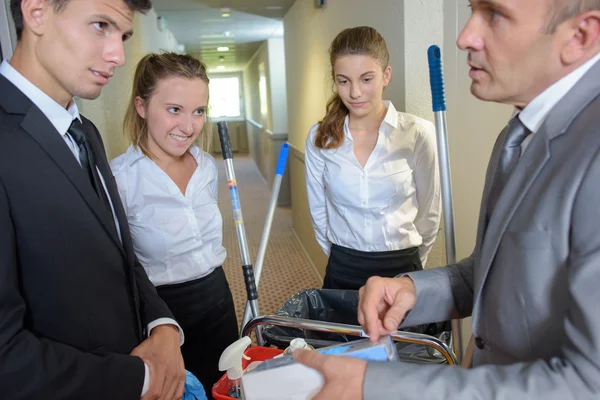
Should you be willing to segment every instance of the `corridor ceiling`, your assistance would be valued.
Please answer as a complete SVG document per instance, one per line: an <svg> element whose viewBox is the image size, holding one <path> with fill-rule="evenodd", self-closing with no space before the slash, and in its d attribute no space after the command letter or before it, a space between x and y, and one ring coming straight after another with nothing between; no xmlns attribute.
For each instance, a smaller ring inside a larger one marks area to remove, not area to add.
<svg viewBox="0 0 600 400"><path fill-rule="evenodd" d="M211 71L215 71L220 64L224 67L224 72L243 69L264 40L274 37L283 37L283 17L295 0L153 0L153 5L157 14L166 19L167 27L173 34L179 43L185 45L185 51L196 56L206 63ZM229 17L222 17L222 8L230 8L231 12ZM229 47L229 51L223 52L217 51L217 47ZM218 59L223 56L223 60Z"/></svg>

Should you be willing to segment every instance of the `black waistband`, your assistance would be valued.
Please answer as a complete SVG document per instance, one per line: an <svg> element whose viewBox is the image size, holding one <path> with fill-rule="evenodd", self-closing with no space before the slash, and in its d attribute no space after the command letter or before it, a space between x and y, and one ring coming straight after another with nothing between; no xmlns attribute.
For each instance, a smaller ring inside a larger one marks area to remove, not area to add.
<svg viewBox="0 0 600 400"><path fill-rule="evenodd" d="M418 247L412 247L405 249L385 251L363 251L349 248L335 244L330 245L333 252L335 248L335 251L352 256L365 257L373 258L375 259L380 257L384 258L391 257L398 257L411 256L418 253Z"/></svg>

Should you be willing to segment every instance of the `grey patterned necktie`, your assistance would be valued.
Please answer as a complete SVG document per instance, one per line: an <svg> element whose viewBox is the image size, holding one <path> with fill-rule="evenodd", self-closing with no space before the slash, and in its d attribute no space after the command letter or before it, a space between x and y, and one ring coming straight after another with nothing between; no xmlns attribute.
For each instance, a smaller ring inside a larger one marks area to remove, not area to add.
<svg viewBox="0 0 600 400"><path fill-rule="evenodd" d="M491 215L502 192L521 155L521 144L530 132L523 124L518 115L513 117L507 126L505 127L506 135L503 147L498 162L491 186L488 198L488 220Z"/></svg>

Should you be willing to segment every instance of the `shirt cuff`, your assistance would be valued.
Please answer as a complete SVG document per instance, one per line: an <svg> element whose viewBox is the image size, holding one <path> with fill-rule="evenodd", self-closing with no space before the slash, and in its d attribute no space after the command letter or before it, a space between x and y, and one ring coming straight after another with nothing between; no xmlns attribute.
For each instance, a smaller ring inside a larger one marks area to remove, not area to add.
<svg viewBox="0 0 600 400"><path fill-rule="evenodd" d="M150 374L148 365L144 362L145 372L144 380L143 385L141 396L142 397L146 394L149 389L150 381Z"/></svg>
<svg viewBox="0 0 600 400"><path fill-rule="evenodd" d="M158 326L163 325L172 325L176 326L179 332L180 340L180 346L182 346L185 340L184 333L182 329L178 323L174 320L170 318L160 318L148 324L147 329L148 336L150 336L152 329L153 329Z"/></svg>

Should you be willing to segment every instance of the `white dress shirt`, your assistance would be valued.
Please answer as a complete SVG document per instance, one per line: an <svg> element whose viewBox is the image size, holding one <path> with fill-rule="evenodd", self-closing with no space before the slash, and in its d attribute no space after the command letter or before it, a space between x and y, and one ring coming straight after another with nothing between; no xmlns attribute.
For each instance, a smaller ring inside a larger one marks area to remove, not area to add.
<svg viewBox="0 0 600 400"><path fill-rule="evenodd" d="M438 231L441 209L439 175L434 124L415 116L397 111L391 102L385 101L387 112L379 130L378 140L364 168L360 165L355 156L353 138L348 126L348 116L344 124L345 139L342 145L335 149L318 149L314 143L318 124L311 128L307 137L305 157L308 199L312 222L317 240L328 256L332 243L345 247L368 252L389 251L417 247L424 266Z"/></svg>
<svg viewBox="0 0 600 400"><path fill-rule="evenodd" d="M554 106L564 97L589 70L594 65L600 60L600 53L569 74L565 76L546 89L535 98L520 112L516 109L514 114L518 114L521 121L532 133L528 135L521 145L522 155L533 138L535 132L537 132Z"/></svg>
<svg viewBox="0 0 600 400"><path fill-rule="evenodd" d="M217 205L218 188L216 163L213 157L196 146L191 146L190 151L198 165L189 182L184 195L170 177L153 161L132 145L124 154L111 161L111 166L118 185L120 195L125 208L132 235L135 252L152 282L155 286L179 283L196 279L208 275L217 267L222 265L226 257L226 251L222 244L222 217Z"/></svg>
<svg viewBox="0 0 600 400"><path fill-rule="evenodd" d="M0 65L0 74L6 78L13 84L39 108L41 112L45 115L61 136L73 154L79 164L79 149L77 145L67 132L72 122L76 118L81 120L76 103L72 100L67 109L64 108L40 89L29 81L20 73L9 64L5 59ZM171 324L177 326L180 333L180 344L183 344L184 340L183 330L173 319L167 318L160 318L147 325L148 336L152 329L160 325ZM97 169L101 181L110 203L115 224L119 239L121 239L121 233L119 229L119 224L113 204L110 195L106 189L105 180L99 169ZM145 376L142 396L149 389L149 369L145 363Z"/></svg>

